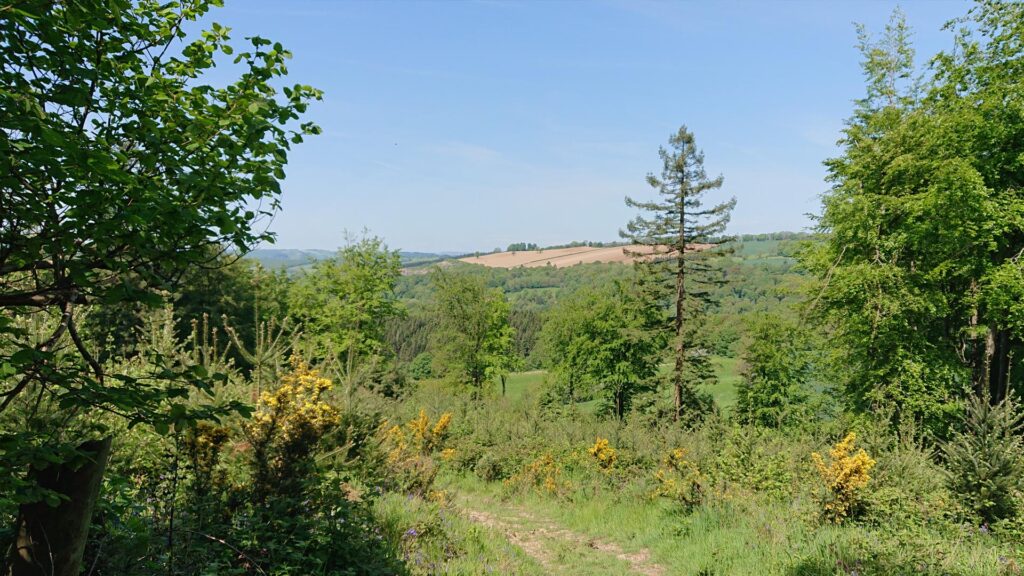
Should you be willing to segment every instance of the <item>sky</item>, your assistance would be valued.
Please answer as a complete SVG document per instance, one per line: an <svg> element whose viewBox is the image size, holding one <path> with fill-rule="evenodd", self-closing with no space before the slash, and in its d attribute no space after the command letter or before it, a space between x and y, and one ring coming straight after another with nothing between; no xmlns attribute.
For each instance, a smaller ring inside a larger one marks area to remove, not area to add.
<svg viewBox="0 0 1024 576"><path fill-rule="evenodd" d="M654 199L645 174L661 170L657 151L682 124L694 132L710 176L724 175L724 187L707 195L707 203L737 197L729 231L734 234L807 230L828 186L822 161L839 153L835 143L856 99L864 94L854 22L880 33L897 3L885 1L837 2L445 1L228 0L207 19L230 27L237 47L246 36L258 35L280 42L293 53L288 82L310 84L324 91L324 99L310 107L307 117L322 126L324 132L293 148L282 187L282 211L271 223L279 248L333 249L345 243L346 232L380 235L391 248L419 251L484 252L519 241L551 246L575 240L610 241L634 214L623 198ZM964 1L900 2L913 31L919 62L951 46L952 36L941 25L970 9Z"/></svg>

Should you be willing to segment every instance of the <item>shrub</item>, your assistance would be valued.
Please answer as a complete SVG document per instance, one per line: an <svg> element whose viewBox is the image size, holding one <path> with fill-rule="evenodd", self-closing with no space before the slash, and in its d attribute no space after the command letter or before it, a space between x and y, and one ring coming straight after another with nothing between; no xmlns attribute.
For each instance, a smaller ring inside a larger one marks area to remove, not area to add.
<svg viewBox="0 0 1024 576"><path fill-rule="evenodd" d="M993 406L986 397L968 399L962 430L942 447L946 460L949 486L965 505L986 523L1015 517L1018 511L1016 503L1017 495L1024 487L1024 461L1021 456L1022 444L1019 434L1023 427L1022 416L1014 401L1009 398Z"/></svg>
<svg viewBox="0 0 1024 576"><path fill-rule="evenodd" d="M614 467L617 457L617 452L615 448L611 446L606 438L597 437L594 445L589 448L588 452L595 460L602 471L607 472L611 471Z"/></svg>
<svg viewBox="0 0 1024 576"><path fill-rule="evenodd" d="M520 484L532 487L552 495L557 495L567 493L570 487L568 482L563 479L563 467L549 451L529 463L517 474L507 480L507 484L512 485Z"/></svg>
<svg viewBox="0 0 1024 576"><path fill-rule="evenodd" d="M826 491L822 503L825 517L832 521L839 522L850 516L859 508L862 501L861 492L870 480L869 472L876 463L863 448L851 455L856 437L855 433L851 432L830 451L830 463L826 464L824 458L818 453L812 453L812 458L819 473L825 484Z"/></svg>
<svg viewBox="0 0 1024 576"><path fill-rule="evenodd" d="M340 422L339 411L320 397L333 387L331 380L323 377L298 355L291 357L291 371L283 376L279 385L275 390L262 393L255 413L245 429L252 447L253 493L260 502L271 496L280 496L282 491L301 492L301 483L309 474L312 457L322 437Z"/></svg>
<svg viewBox="0 0 1024 576"><path fill-rule="evenodd" d="M724 445L717 451L713 472L716 479L725 479L742 487L774 497L780 497L789 493L793 488L794 472L790 455L794 442L780 442L780 435L763 428L753 427L731 428L723 437Z"/></svg>
<svg viewBox="0 0 1024 576"><path fill-rule="evenodd" d="M502 478L503 473L501 463L499 459L491 453L487 452L480 457L474 469L474 473L483 480L488 482L492 482Z"/></svg>
<svg viewBox="0 0 1024 576"><path fill-rule="evenodd" d="M688 453L684 448L676 448L664 457L655 477L657 484L654 495L668 498L681 503L685 506L691 507L700 503L703 498L702 475L696 464L687 459Z"/></svg>
<svg viewBox="0 0 1024 576"><path fill-rule="evenodd" d="M416 356L408 366L408 373L411 378L418 380L422 380L434 377L432 366L433 359L430 353L422 352Z"/></svg>
<svg viewBox="0 0 1024 576"><path fill-rule="evenodd" d="M443 446L452 418L451 413L444 412L433 424L423 408L418 415L404 426L397 425L389 426L385 421L381 427L381 440L387 452L387 463L392 484L399 490L423 496L427 494L437 473L437 465L433 457L434 452L443 451ZM456 455L451 452L448 459Z"/></svg>

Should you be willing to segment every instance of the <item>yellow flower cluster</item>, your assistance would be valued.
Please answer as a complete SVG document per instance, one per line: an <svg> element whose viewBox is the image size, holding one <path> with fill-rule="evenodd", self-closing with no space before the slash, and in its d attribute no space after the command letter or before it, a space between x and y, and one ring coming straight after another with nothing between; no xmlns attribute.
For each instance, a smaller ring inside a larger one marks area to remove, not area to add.
<svg viewBox="0 0 1024 576"><path fill-rule="evenodd" d="M382 426L384 442L390 447L389 458L393 463L400 460L410 452L424 455L428 455L442 448L445 439L452 419L451 413L443 413L432 426L425 410L421 409L418 416L406 424L404 428L399 425L388 426L386 421ZM449 456L454 456L453 450Z"/></svg>
<svg viewBox="0 0 1024 576"><path fill-rule="evenodd" d="M314 440L340 421L340 415L337 409L320 398L334 386L330 380L321 376L318 371L313 369L297 354L291 357L291 371L282 377L279 385L276 389L262 393L250 425L250 430L256 437L262 437L268 434L278 435L286 442L293 442L300 439Z"/></svg>
<svg viewBox="0 0 1024 576"><path fill-rule="evenodd" d="M589 448L588 452L597 462L599 466L603 471L608 472L612 470L617 459L617 452L615 448L610 445L608 439L597 437L594 445Z"/></svg>
<svg viewBox="0 0 1024 576"><path fill-rule="evenodd" d="M657 485L654 492L654 496L660 496L679 501L689 506L697 504L702 500L702 475L696 464L686 459L687 451L683 448L676 448L665 456L662 460L662 465L656 473L655 478Z"/></svg>
<svg viewBox="0 0 1024 576"><path fill-rule="evenodd" d="M218 461L221 449L230 439L230 432L228 428L206 422L200 422L185 435L183 442L185 451L196 474L209 476L212 472Z"/></svg>
<svg viewBox="0 0 1024 576"><path fill-rule="evenodd" d="M822 503L826 517L837 522L847 517L860 500L860 492L868 483L870 479L869 473L876 463L863 448L852 454L856 433L851 432L830 451L830 463L826 464L824 459L819 453L812 453L812 458L827 490L827 496Z"/></svg>
<svg viewBox="0 0 1024 576"><path fill-rule="evenodd" d="M566 491L569 487L568 483L562 479L562 467L551 453L545 453L527 465L521 472L506 480L506 484L514 484L519 483L541 489L549 494L556 494Z"/></svg>

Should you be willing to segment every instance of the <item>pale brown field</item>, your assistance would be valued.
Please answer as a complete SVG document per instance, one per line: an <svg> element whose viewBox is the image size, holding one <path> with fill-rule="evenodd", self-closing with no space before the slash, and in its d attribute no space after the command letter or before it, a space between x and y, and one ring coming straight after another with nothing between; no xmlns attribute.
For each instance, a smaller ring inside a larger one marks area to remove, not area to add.
<svg viewBox="0 0 1024 576"><path fill-rule="evenodd" d="M463 258L459 261L491 267L502 268L554 266L561 268L580 264L600 262L615 263L631 263L634 257L626 253L626 251L642 254L653 254L653 248L645 246L633 245L631 246L597 247L577 247L495 253ZM694 249L701 249L695 245Z"/></svg>

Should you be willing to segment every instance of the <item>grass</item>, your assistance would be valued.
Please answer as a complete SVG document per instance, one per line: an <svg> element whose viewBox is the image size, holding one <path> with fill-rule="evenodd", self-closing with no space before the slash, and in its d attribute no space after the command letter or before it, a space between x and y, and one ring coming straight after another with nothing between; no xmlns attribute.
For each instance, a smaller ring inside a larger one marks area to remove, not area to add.
<svg viewBox="0 0 1024 576"><path fill-rule="evenodd" d="M599 555L604 549L593 542L613 543L627 553L642 554L664 574L813 576L892 575L912 574L966 576L1021 574L1024 551L1013 525L982 531L962 515L938 474L942 472L925 450L907 446L871 427L859 431L869 454L878 461L860 516L841 526L822 520L820 498L825 489L811 462L810 452L823 452L847 424L823 422L819 432L754 428L716 419L693 431L664 426L651 428L641 421L614 422L586 414L547 414L532 403L544 384L543 371L514 375L505 399L490 397L474 402L425 390L405 402L415 407L425 405L431 414L450 409L457 417L449 443L455 455L443 463L435 488L444 491L458 508L496 519L477 536L465 525L447 531L457 543L464 533L478 540L462 549L481 550L478 561L456 555L436 573L456 573L444 567L458 565L465 574L486 573L480 561L499 566L507 573L534 573L528 561L517 569L515 553L501 547L502 538L520 547L523 534L541 533L541 573L557 575L593 574L598 576L625 573L621 557ZM679 447L698 472L697 504L687 509L680 502L653 495L664 483L665 455ZM738 362L724 358L715 361L723 382L715 388L716 398L725 407L733 404ZM588 450L597 438L607 438L619 456L612 469L598 468ZM430 507L416 514L430 517ZM559 533L582 534L559 538Z"/></svg>
<svg viewBox="0 0 1024 576"><path fill-rule="evenodd" d="M386 493L374 502L374 511L388 542L395 542L398 554L413 575L449 574L453 575L476 574L521 574L525 576L543 576L545 572L542 567L500 533L470 521L453 506L393 493Z"/></svg>
<svg viewBox="0 0 1024 576"><path fill-rule="evenodd" d="M737 388L741 380L740 367L740 361L735 358L717 356L712 359L718 381L715 385L705 388L706 391L712 394L716 405L720 407L724 412L730 412L735 405L737 397Z"/></svg>
<svg viewBox="0 0 1024 576"><path fill-rule="evenodd" d="M509 400L516 402L529 402L535 400L542 392L547 372L543 370L535 370L531 371L513 373L508 376L506 384L506 395ZM495 379L494 386L499 395L501 392L500 380Z"/></svg>
<svg viewBox="0 0 1024 576"><path fill-rule="evenodd" d="M700 574L717 575L752 574L789 576L931 574L977 575L1016 574L1013 547L995 544L988 536L966 533L955 539L925 531L905 533L880 526L853 524L840 526L819 522L813 501L777 501L749 494L732 500L717 500L687 513L660 500L636 498L636 494L602 493L568 502L529 492L505 504L494 504L504 495L500 485L484 483L476 478L453 475L442 479L442 484L459 495L465 506L493 510L504 508L535 518L546 518L573 531L619 543L625 551L648 550L652 561L665 569L666 574ZM590 565L586 574L620 574L621 566Z"/></svg>
<svg viewBox="0 0 1024 576"><path fill-rule="evenodd" d="M729 412L736 404L736 389L741 379L739 371L739 360L735 358L716 356L713 361L718 382L704 390L711 393L715 402L724 412ZM510 401L518 403L522 402L529 403L536 401L542 393L548 373L543 369L509 374L506 383L506 396ZM594 401L579 403L579 408L584 412L596 410L600 403L599 399ZM492 385L496 394L501 395L500 380L495 379ZM671 364L665 364L662 369L671 370Z"/></svg>

